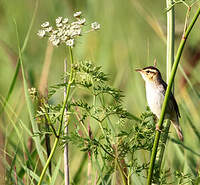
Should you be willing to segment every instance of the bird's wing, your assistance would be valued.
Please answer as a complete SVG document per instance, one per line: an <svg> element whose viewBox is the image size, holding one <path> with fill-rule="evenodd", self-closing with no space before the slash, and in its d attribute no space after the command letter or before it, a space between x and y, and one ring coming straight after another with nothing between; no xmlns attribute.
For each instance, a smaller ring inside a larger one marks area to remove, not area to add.
<svg viewBox="0 0 200 185"><path fill-rule="evenodd" d="M181 117L180 114L179 110L178 105L173 94L170 92L170 98L172 102L173 105L178 117ZM166 93L167 85L163 80L163 83L165 91Z"/></svg>

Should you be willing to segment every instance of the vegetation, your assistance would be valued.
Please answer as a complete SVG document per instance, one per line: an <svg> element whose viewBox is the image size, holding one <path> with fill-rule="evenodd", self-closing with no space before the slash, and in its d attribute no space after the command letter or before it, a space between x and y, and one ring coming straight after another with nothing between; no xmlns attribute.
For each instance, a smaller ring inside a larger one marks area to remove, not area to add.
<svg viewBox="0 0 200 185"><path fill-rule="evenodd" d="M0 52L2 62L0 63L1 77L0 85L1 101L0 113L1 129L1 151L0 180L1 184L100 184L121 184L125 185L138 184L200 184L199 156L200 158L199 145L200 136L198 123L200 120L199 108L200 102L200 93L198 78L199 62L199 22L200 6L199 1L170 1L166 9L166 2L162 1L153 4L147 0L142 2L135 0L124 2L117 0L113 2L103 0L99 1L45 1L40 2L36 0L31 2L24 1L24 6L16 3L4 1L0 3L2 21L1 25ZM163 127L162 132L155 131L155 117L146 105L145 92L143 82L139 75L134 72L134 68L152 65L155 57L157 61L157 67L164 73L167 65L167 77L169 85L167 95L172 87L175 75L175 96L180 107L181 117L180 122L185 139L183 143L178 140L173 128L169 130L170 126L167 122L163 124L164 112L168 97L166 96L159 125ZM166 24L167 15L171 15L171 23ZM165 33L166 27L172 30ZM166 45L168 58L166 62L166 60ZM169 42L170 37L173 42ZM173 58L175 52L175 61Z"/></svg>

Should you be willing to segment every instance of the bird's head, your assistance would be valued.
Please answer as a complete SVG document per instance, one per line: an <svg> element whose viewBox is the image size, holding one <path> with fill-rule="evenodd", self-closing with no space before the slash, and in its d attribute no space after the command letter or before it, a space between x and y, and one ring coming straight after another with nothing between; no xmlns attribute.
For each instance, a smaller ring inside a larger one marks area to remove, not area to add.
<svg viewBox="0 0 200 185"><path fill-rule="evenodd" d="M136 71L140 73L145 81L146 82L156 82L160 79L162 79L160 71L155 67L151 66L147 67L146 67L142 69L136 69Z"/></svg>

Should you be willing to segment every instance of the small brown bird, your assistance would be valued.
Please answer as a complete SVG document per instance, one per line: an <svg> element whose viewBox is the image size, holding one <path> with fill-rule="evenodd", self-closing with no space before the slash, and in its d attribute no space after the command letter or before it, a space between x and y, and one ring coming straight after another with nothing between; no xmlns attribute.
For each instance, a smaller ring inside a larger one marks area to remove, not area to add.
<svg viewBox="0 0 200 185"><path fill-rule="evenodd" d="M163 80L160 71L155 67L151 66L140 69L136 69L136 71L140 73L142 76L145 82L146 92L146 96L148 104L152 112L159 118L161 113L162 107L167 87L167 85ZM175 129L180 140L183 141L183 136L181 128L179 124L179 119L180 115L177 103L172 93L170 91L170 94L167 107L166 106L165 118L170 120L172 122Z"/></svg>

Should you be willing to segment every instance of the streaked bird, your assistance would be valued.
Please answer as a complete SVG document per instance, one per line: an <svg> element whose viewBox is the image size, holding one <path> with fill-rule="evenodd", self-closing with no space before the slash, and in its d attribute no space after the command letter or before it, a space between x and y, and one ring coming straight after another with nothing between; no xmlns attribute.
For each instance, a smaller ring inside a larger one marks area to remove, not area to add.
<svg viewBox="0 0 200 185"><path fill-rule="evenodd" d="M136 71L140 73L145 82L146 92L146 96L148 104L152 112L159 118L160 118L162 108L162 104L163 104L166 91L167 87L167 85L162 78L160 71L155 67L151 66L140 69L136 69ZM180 140L183 141L183 136L181 128L179 122L180 114L178 106L176 101L172 93L170 91L170 94L168 102L165 113L165 119L169 119L172 123L175 129Z"/></svg>

